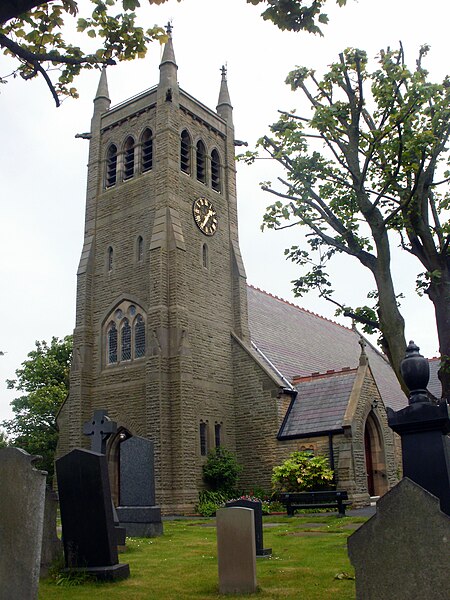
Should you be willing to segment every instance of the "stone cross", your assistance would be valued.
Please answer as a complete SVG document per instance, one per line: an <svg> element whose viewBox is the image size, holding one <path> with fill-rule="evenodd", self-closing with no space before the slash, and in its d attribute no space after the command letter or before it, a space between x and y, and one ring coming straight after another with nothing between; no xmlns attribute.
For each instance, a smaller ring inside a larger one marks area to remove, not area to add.
<svg viewBox="0 0 450 600"><path fill-rule="evenodd" d="M95 410L92 419L86 422L83 426L83 434L87 436L91 436L91 450L102 454L106 454L106 442L111 435L117 431L117 423L110 420L106 410L101 409L99 410Z"/></svg>

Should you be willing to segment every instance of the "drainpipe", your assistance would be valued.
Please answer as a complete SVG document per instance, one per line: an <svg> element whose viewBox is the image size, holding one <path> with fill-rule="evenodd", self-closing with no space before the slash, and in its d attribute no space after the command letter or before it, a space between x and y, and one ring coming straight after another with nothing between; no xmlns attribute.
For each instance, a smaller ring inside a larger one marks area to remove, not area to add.
<svg viewBox="0 0 450 600"><path fill-rule="evenodd" d="M328 436L329 448L329 457L330 467L334 472L335 466L334 456L333 443L333 433L329 432Z"/></svg>

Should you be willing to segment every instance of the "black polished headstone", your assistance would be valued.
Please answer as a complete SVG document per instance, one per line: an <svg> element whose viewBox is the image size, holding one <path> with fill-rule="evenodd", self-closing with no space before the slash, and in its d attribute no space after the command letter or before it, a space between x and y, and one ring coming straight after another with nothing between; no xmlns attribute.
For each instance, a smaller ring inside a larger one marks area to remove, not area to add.
<svg viewBox="0 0 450 600"><path fill-rule="evenodd" d="M102 454L86 450L76 449L56 461L56 467L60 504L62 531L66 568L86 572L102 580L122 579L129 576L129 564L119 564L114 526L107 462L106 457Z"/></svg>
<svg viewBox="0 0 450 600"><path fill-rule="evenodd" d="M107 411L104 409L94 410L93 417L83 425L83 434L90 438L91 446L91 451L106 454L106 448L107 442L110 436L117 432L117 423L109 418ZM118 546L124 546L126 542L126 532L125 528L120 526L114 503L112 501L112 507L116 538L116 542Z"/></svg>
<svg viewBox="0 0 450 600"><path fill-rule="evenodd" d="M121 524L125 525L128 536L149 537L156 537L163 533L160 507L156 506L155 493L154 466L154 446L152 441L138 436L133 436L123 441L120 445L120 488L119 505L116 510Z"/></svg>
<svg viewBox="0 0 450 600"><path fill-rule="evenodd" d="M266 557L272 555L272 549L270 548L265 549L263 542L262 510L262 504L260 500L237 499L237 500L226 502L226 508L233 507L249 508L253 510L254 514L255 533L256 551L256 557Z"/></svg>

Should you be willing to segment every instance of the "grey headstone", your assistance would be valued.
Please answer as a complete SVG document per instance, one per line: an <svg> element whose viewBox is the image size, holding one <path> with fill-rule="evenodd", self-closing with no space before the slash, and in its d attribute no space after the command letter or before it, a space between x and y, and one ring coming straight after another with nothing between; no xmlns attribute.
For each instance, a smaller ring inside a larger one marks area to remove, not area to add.
<svg viewBox="0 0 450 600"><path fill-rule="evenodd" d="M86 450L76 449L56 461L56 469L60 502L62 530L66 568L86 572L104 580L121 579L129 576L129 564L119 564L117 550L107 463L106 457L102 454Z"/></svg>
<svg viewBox="0 0 450 600"><path fill-rule="evenodd" d="M57 534L57 518L58 498L56 493L47 485L45 492L45 504L43 528L42 545L40 568L40 577L46 577L49 569L53 563L63 556L63 552L62 543Z"/></svg>
<svg viewBox="0 0 450 600"><path fill-rule="evenodd" d="M155 537L163 534L163 529L160 507L155 505L154 454L154 445L152 441L138 436L133 436L123 441L120 445L120 504L117 508L117 514L121 523L126 527L127 535L133 537Z"/></svg>
<svg viewBox="0 0 450 600"><path fill-rule="evenodd" d="M237 499L239 500L230 501L226 502L226 507L240 507L252 509L254 513L255 531L256 557L267 557L271 555L272 550L269 548L264 549L263 538L262 509L262 504L260 500Z"/></svg>
<svg viewBox="0 0 450 600"><path fill-rule="evenodd" d="M154 442L138 436L134 436L127 439L120 444L120 506L152 506L156 505L155 496L154 461Z"/></svg>
<svg viewBox="0 0 450 600"><path fill-rule="evenodd" d="M378 501L376 514L348 538L349 557L355 569L357 600L409 600L416 598L431 600L445 600L449 598L450 582L448 569L450 562L450 518L440 510L438 499L409 479L405 478Z"/></svg>
<svg viewBox="0 0 450 600"><path fill-rule="evenodd" d="M256 572L256 556L254 522L254 514L252 509L236 507L219 509L216 514L219 582L219 593L224 594L242 594L255 592L257 587Z"/></svg>
<svg viewBox="0 0 450 600"><path fill-rule="evenodd" d="M0 479L1 483L0 498L0 598L6 600L23 598L29 600L37 600L44 514L46 473L35 469L33 463L41 457L32 456L20 449L10 447L0 450Z"/></svg>

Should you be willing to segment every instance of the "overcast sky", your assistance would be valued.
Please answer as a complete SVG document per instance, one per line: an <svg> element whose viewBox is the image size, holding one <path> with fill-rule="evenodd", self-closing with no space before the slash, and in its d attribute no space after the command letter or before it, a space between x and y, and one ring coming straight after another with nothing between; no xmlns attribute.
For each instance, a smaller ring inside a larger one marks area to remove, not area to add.
<svg viewBox="0 0 450 600"><path fill-rule="evenodd" d="M13 80L0 88L1 137L0 154L1 235L0 240L0 313L2 317L0 347L6 354L0 357L0 420L11 416L9 404L16 394L6 389L5 379L11 378L37 340L50 340L52 336L62 337L73 331L75 315L76 272L83 239L88 142L73 136L89 130L93 99L98 83L98 72L92 71L77 78L80 100L67 100L57 110L43 80L28 82ZM373 58L381 47L396 47L402 39L409 65L413 66L420 44L429 43L432 49L425 63L435 81L448 73L450 7L448 2L441 0L349 0L347 8L337 9L330 0L330 25L324 27L325 37L283 32L260 18L261 8L248 5L244 0L170 0L166 5L146 8L144 25L163 24L172 19L174 44L180 87L214 110L219 92L221 64L227 63L229 88L233 106L236 138L253 144L277 118L277 109L290 110L299 105L300 96L291 92L284 82L287 73L297 65L315 67L320 73L347 46L363 48ZM297 274L296 267L284 260L283 249L299 240L299 230L261 233L260 226L264 209L273 199L257 186L260 181L274 179L278 172L271 161L260 161L253 166L238 165L238 193L241 247L249 283L332 319L335 308L313 295L294 300L290 282ZM397 291L407 295L402 304L407 324L407 337L416 341L426 356L437 356L438 348L431 302L417 298L413 292L415 275L420 270L414 262L399 253L394 263ZM116 104L158 83L161 48L153 43L146 58L107 69L112 104ZM364 304L364 291L375 287L367 273L350 261L341 260L335 266L337 298L347 304ZM11 64L2 56L0 60L0 75L11 71Z"/></svg>

